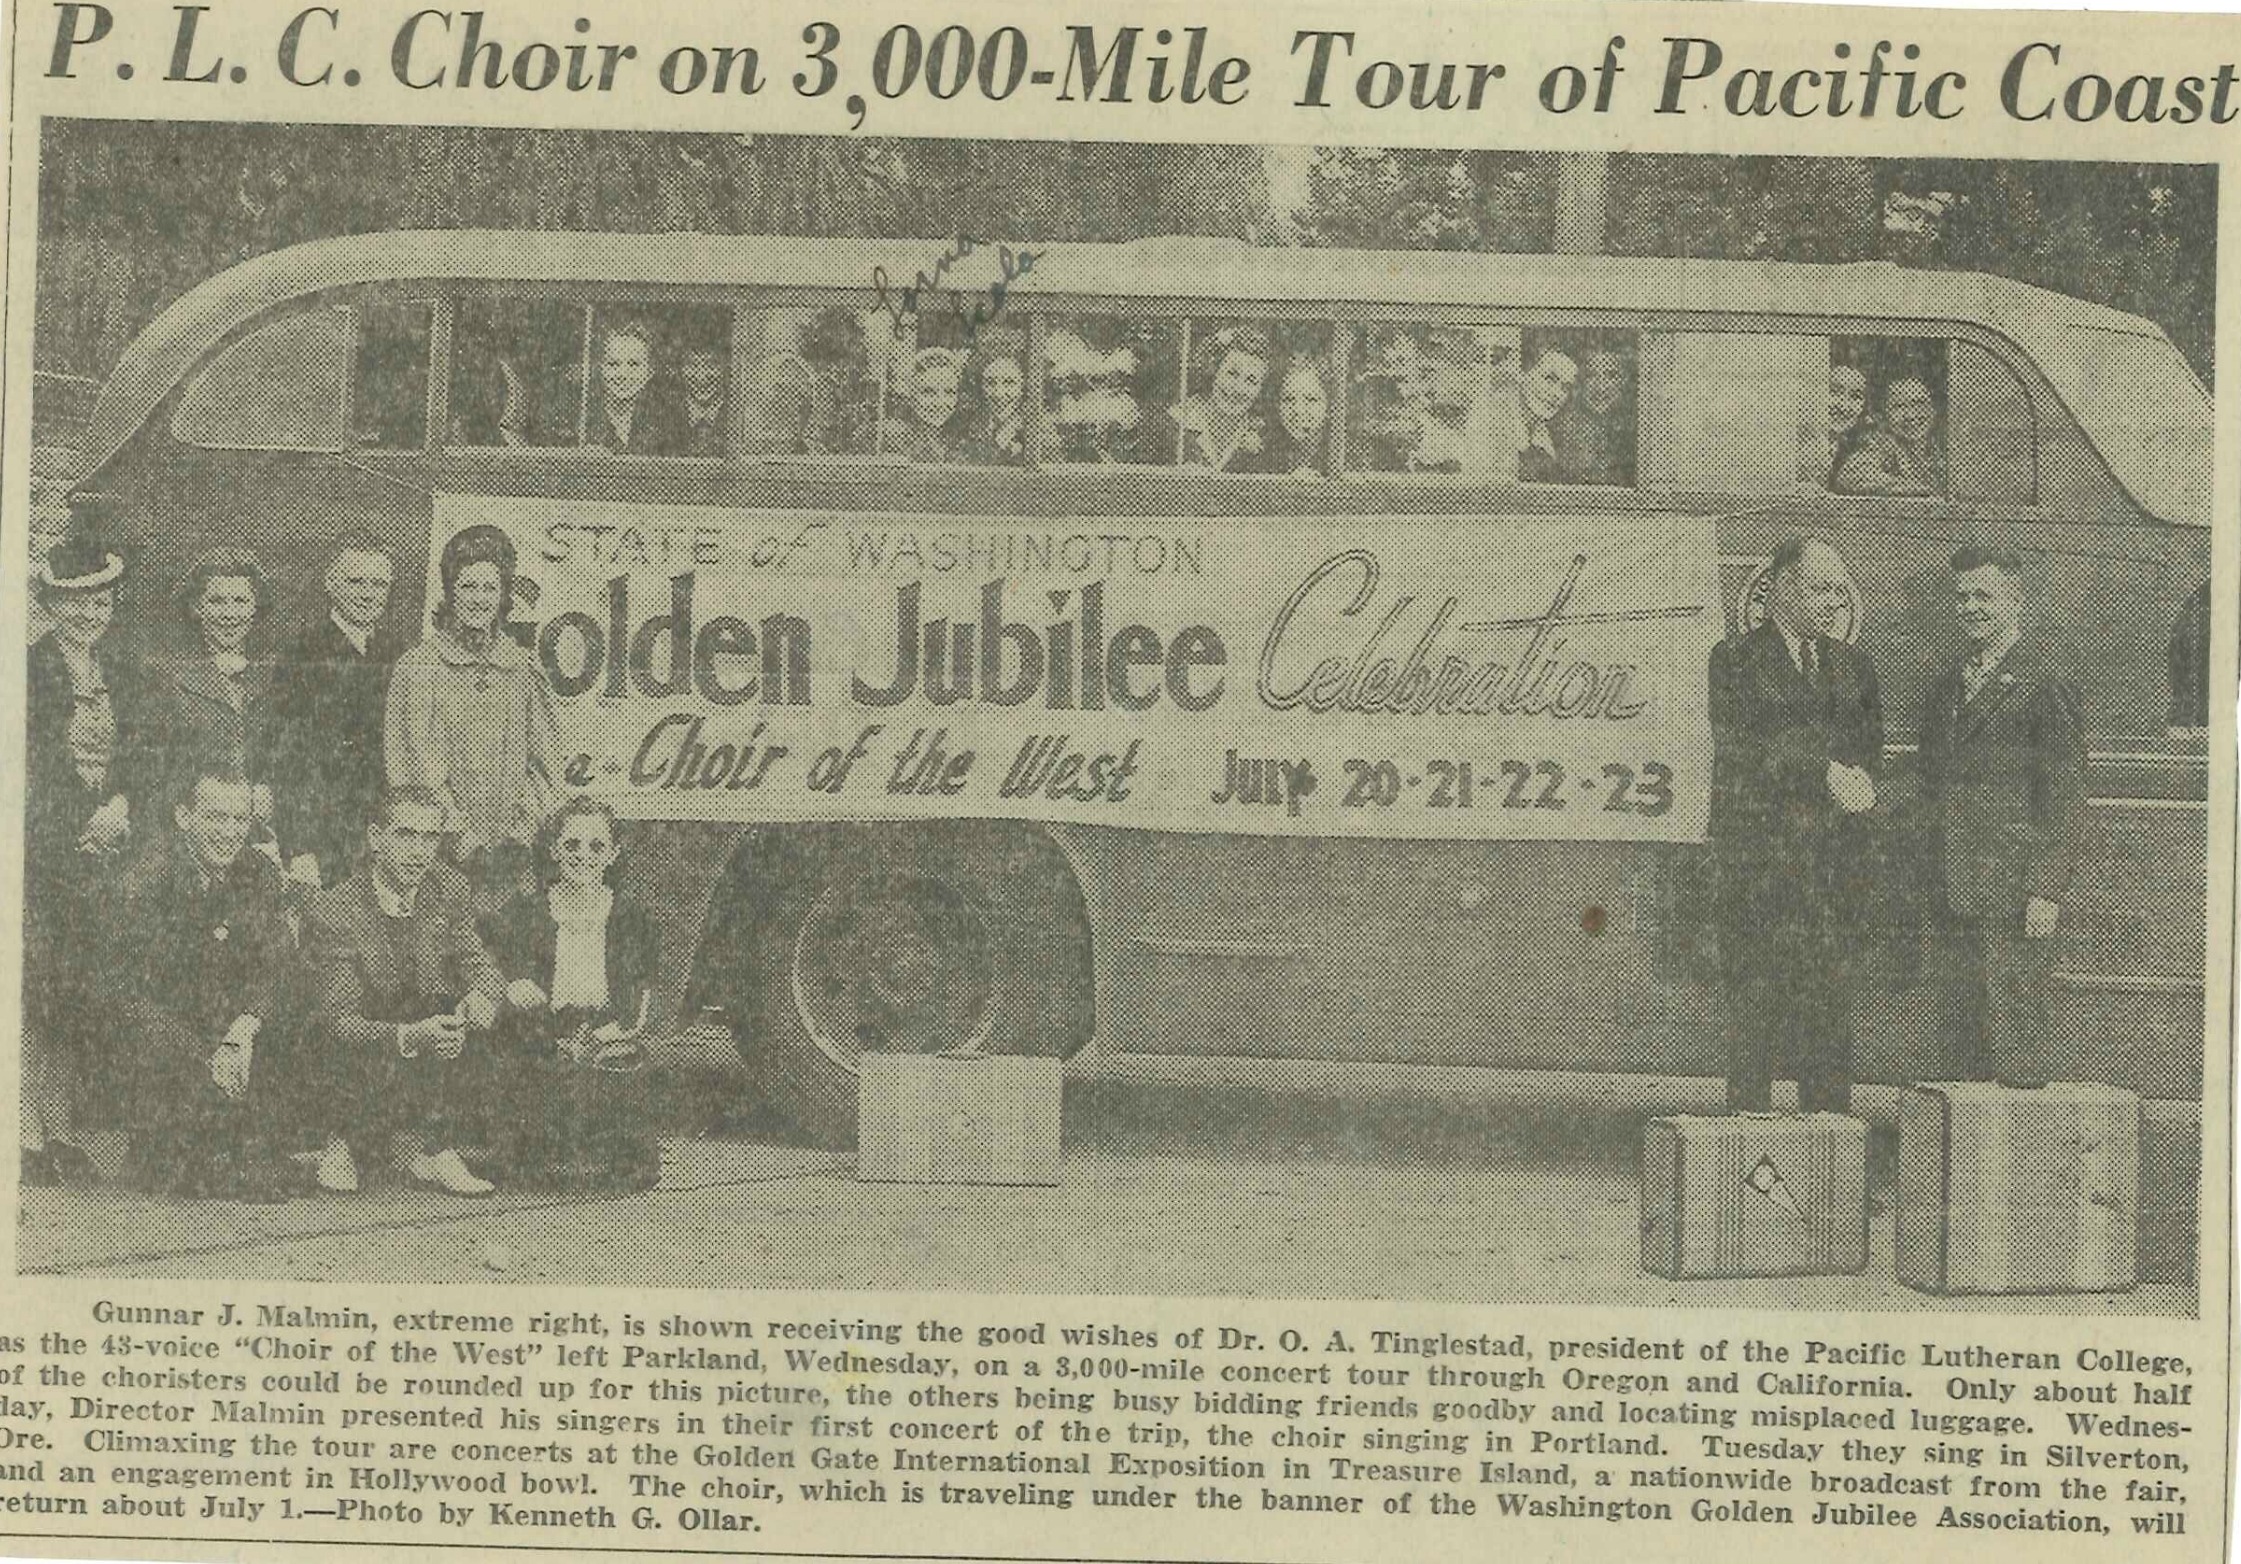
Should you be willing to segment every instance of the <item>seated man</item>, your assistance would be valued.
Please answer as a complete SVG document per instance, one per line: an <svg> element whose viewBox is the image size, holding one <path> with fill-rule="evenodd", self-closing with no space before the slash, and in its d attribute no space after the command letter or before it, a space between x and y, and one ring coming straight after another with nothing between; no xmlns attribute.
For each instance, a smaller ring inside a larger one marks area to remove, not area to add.
<svg viewBox="0 0 2241 1564"><path fill-rule="evenodd" d="M191 777L174 809L175 836L133 868L120 887L110 970L120 991L112 1066L120 1080L131 1146L127 1180L143 1187L183 1196L220 1195L258 1203L285 1198L276 1166L250 1118L253 1075L261 1105L263 1075L253 1071L259 1038L275 1015L275 995L293 951L279 869L266 856L246 850L253 814L251 783L231 773L203 771Z"/></svg>
<svg viewBox="0 0 2241 1564"><path fill-rule="evenodd" d="M463 1196L488 1196L494 1185L470 1172L455 1148L462 1131L487 1129L491 1061L487 1036L499 1010L504 985L476 930L470 884L463 874L436 861L446 825L441 802L427 787L408 786L386 790L367 824L367 856L358 873L314 897L307 910L306 935L320 1005L305 1063L308 1092L320 1102L329 1139L316 1167L320 1187L342 1193L359 1187L353 1146L387 1137L397 1169L413 1182Z"/></svg>

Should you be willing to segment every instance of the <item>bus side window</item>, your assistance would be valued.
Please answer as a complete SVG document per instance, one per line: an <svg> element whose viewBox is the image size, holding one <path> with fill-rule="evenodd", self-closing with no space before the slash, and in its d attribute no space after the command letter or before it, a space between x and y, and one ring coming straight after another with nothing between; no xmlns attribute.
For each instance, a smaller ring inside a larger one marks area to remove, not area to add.
<svg viewBox="0 0 2241 1564"><path fill-rule="evenodd" d="M1365 327L1355 342L1344 467L1355 472L1471 476L1498 482L1513 481L1526 434L1518 395L1521 334L1516 328L1387 323Z"/></svg>
<svg viewBox="0 0 2241 1564"><path fill-rule="evenodd" d="M1639 434L1639 344L1635 333L1528 329L1521 338L1521 401L1527 446L1520 453L1520 480L1627 487L1635 483Z"/></svg>
<svg viewBox="0 0 2241 1564"><path fill-rule="evenodd" d="M1355 471L1452 475L1499 483L1630 486L1636 482L1642 352L1635 332L1567 328L1392 324L1367 327L1355 355L1346 465Z"/></svg>
<svg viewBox="0 0 2241 1564"><path fill-rule="evenodd" d="M936 312L898 317L875 316L868 327L869 349L881 381L877 449L881 454L929 465L1021 466L1025 459L1025 332L1016 325L993 324L968 336L955 317Z"/></svg>
<svg viewBox="0 0 2241 1564"><path fill-rule="evenodd" d="M187 385L171 419L174 436L183 443L217 449L339 453L345 446L345 382L349 356L350 315L344 310L317 307L270 323L229 344Z"/></svg>
<svg viewBox="0 0 2241 1564"><path fill-rule="evenodd" d="M886 315L865 304L762 308L744 313L738 331L738 383L745 454L762 458L855 456L872 454L885 390L870 358L873 332L884 338L889 330Z"/></svg>
<svg viewBox="0 0 2241 1564"><path fill-rule="evenodd" d="M1336 399L1332 394L1331 327L1321 322L1206 320L1189 322L1189 375L1183 398L1168 412L1166 440L1174 466L1219 472L1318 476L1329 463L1330 419Z"/></svg>
<svg viewBox="0 0 2241 1564"><path fill-rule="evenodd" d="M372 301L360 305L357 311L356 361L352 390L353 443L362 449L419 450L425 443L429 373L431 307L428 303Z"/></svg>
<svg viewBox="0 0 2241 1564"><path fill-rule="evenodd" d="M1046 375L1041 460L1052 464L1170 465L1176 456L1172 410L1185 399L1183 328L1176 322L1108 316L1060 316L1049 321L1042 335Z"/></svg>
<svg viewBox="0 0 2241 1564"><path fill-rule="evenodd" d="M1935 498L1950 493L1949 344L1943 339L1853 336L1829 339L1831 464L1828 486L1835 493ZM1860 410L1849 425L1838 429L1838 410L1854 407L1853 387L1865 391Z"/></svg>
<svg viewBox="0 0 2241 1564"><path fill-rule="evenodd" d="M2037 429L2030 393L2009 365L1975 343L1957 340L1949 345L1947 440L1952 495L1958 499L1992 500L2028 503L2035 501Z"/></svg>
<svg viewBox="0 0 2241 1564"><path fill-rule="evenodd" d="M578 442L581 425L582 366L587 346L585 307L561 302L471 299L458 303L453 331L450 444L469 448Z"/></svg>
<svg viewBox="0 0 2241 1564"><path fill-rule="evenodd" d="M2171 728L2190 731L2206 729L2209 721L2211 609L2209 580L2205 580L2187 600L2175 622L2170 640L2169 721Z"/></svg>
<svg viewBox="0 0 2241 1564"><path fill-rule="evenodd" d="M731 311L709 306L615 304L594 310L588 364L589 391L574 444L619 455L669 457L718 457L727 449Z"/></svg>
<svg viewBox="0 0 2241 1564"><path fill-rule="evenodd" d="M1639 385L1639 478L1643 485L1680 490L1776 493L1826 484L1834 458L1828 405L1829 349L1826 338L1734 332L1652 332L1641 337Z"/></svg>

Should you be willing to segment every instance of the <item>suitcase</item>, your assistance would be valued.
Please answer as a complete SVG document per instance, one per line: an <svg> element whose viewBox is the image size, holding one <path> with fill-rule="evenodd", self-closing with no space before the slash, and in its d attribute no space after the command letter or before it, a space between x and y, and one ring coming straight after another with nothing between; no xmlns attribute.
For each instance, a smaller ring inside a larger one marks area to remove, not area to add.
<svg viewBox="0 0 2241 1564"><path fill-rule="evenodd" d="M1654 1120L1646 1127L1641 1176L1643 1269L1674 1279L1858 1274L1867 1262L1866 1124L1843 1114L1746 1114L1711 1117L1686 1116Z"/></svg>
<svg viewBox="0 0 2241 1564"><path fill-rule="evenodd" d="M2141 1107L2134 1093L2087 1083L2016 1086L1968 1082L1916 1084L1901 1095L1896 1268L1900 1283L1937 1294L2061 1294L2124 1290L2136 1285Z"/></svg>
<svg viewBox="0 0 2241 1564"><path fill-rule="evenodd" d="M858 1177L861 1181L1025 1185L1057 1185L1061 1145L1062 1062L1053 1058L986 1056L962 1059L906 1054L865 1053L858 1058Z"/></svg>

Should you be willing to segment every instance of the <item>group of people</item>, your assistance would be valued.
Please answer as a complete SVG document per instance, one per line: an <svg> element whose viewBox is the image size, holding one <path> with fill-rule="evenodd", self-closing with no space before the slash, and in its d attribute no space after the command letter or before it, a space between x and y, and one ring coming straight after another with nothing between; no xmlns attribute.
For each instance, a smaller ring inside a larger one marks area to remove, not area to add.
<svg viewBox="0 0 2241 1564"><path fill-rule="evenodd" d="M1733 1111L1767 1111L1775 1074L1795 1076L1802 1111L1848 1112L1853 1069L1852 997L1875 879L1868 819L1884 801L1884 720L1875 665L1867 652L1836 634L1851 597L1844 563L1826 541L1798 537L1775 551L1766 582L1764 623L1711 654L1708 701L1715 749L1710 829L1719 875L1719 931L1729 999L1728 1098ZM2047 991L2064 907L2070 896L2086 799L2086 752L2079 695L2023 626L2022 564L2014 553L1967 547L1951 558L1952 605L1964 653L1931 681L1920 720L1918 794L1905 847L1928 905L1928 955L1948 1056L1966 1079L2032 1079L2047 1038Z"/></svg>
<svg viewBox="0 0 2241 1564"><path fill-rule="evenodd" d="M1326 387L1327 356L1312 348L1279 345L1258 327L1222 327L1202 335L1195 351L1202 387L1162 413L1146 416L1136 393L1142 356L1128 345L1102 352L1070 328L1055 330L1047 343L1052 458L1061 462L1171 466L1223 472L1316 475L1328 461L1330 395ZM1007 352L967 355L943 347L925 347L913 355L907 416L888 419L880 449L919 462L1015 467L1025 461L1024 370L1019 358Z"/></svg>
<svg viewBox="0 0 2241 1564"><path fill-rule="evenodd" d="M1397 327L1372 340L1364 366L1354 379L1359 448L1352 458L1366 471L1478 476L1489 481L1584 485L1628 485L1634 483L1637 435L1633 355L1615 339L1577 333L1521 335L1513 351L1464 329L1415 332Z"/></svg>
<svg viewBox="0 0 2241 1564"><path fill-rule="evenodd" d="M884 420L879 450L919 463L1017 467L1025 461L1024 371L1018 358L1008 353L978 354L940 346L920 347L911 358L907 410Z"/></svg>
<svg viewBox="0 0 2241 1564"><path fill-rule="evenodd" d="M265 574L247 552L218 550L194 562L180 586L178 634L136 658L107 644L125 561L85 537L55 547L35 582L53 627L29 652L22 1176L27 1185L94 1179L88 1134L125 1135L124 1178L142 1189L270 1200L312 1183L335 1193L358 1189L363 1158L387 1158L407 1181L465 1196L490 1194L492 1177L650 1183L659 1153L628 1112L657 959L651 920L613 885L620 844L613 812L594 800L557 798L550 688L505 629L515 585L515 549L501 529L476 525L453 537L439 561L442 598L429 636L409 649L386 627L394 560L378 542L351 543L332 556L318 608L268 662L253 653L252 633L272 610Z"/></svg>
<svg viewBox="0 0 2241 1564"><path fill-rule="evenodd" d="M651 1180L652 1138L601 1125L600 1098L634 1073L658 958L653 923L613 885L621 841L610 809L556 788L558 732L547 681L510 635L516 551L502 529L478 524L449 539L439 560L440 600L429 635L409 648L388 627L393 558L371 540L335 552L317 609L267 662L251 649L273 605L257 560L223 549L194 561L177 591L178 633L136 658L109 645L124 561L83 537L50 551L35 584L53 626L29 651L22 1177L33 1184L93 1178L80 1127L104 1121L130 1137L127 1177L146 1188L272 1198L287 1194L291 1149L322 1189L357 1189L362 1157L386 1154L407 1179L465 1196L490 1193L491 1177ZM1797 537L1772 555L1761 625L1712 652L1708 700L1715 751L1710 822L1730 1009L1728 1095L1735 1110L1766 1110L1776 1073L1795 1075L1803 1109L1847 1110L1852 1076L1852 998L1875 854L1883 852L1884 722L1874 661L1838 632L1852 593L1843 562L1827 541ZM1951 1058L1984 1079L2028 1068L2046 1028L2045 994L2085 802L2085 752L2078 694L2024 632L2020 560L1971 547L1951 559L1954 617L1967 653L1933 681L1921 719L1919 798L1908 820L1935 927L1931 952ZM1175 418L1179 440L1210 466L1251 442L1265 459L1314 433L1305 412L1282 418L1282 440L1252 425L1262 377L1230 365ZM498 1149L477 1171L461 1152Z"/></svg>
<svg viewBox="0 0 2241 1564"><path fill-rule="evenodd" d="M1927 379L1917 373L1895 373L1872 393L1867 371L1855 362L1832 361L1829 379L1828 421L1829 459L1825 475L1811 475L1835 493L1901 496L1936 496L1947 491L1948 475L1939 405Z"/></svg>
<svg viewBox="0 0 2241 1564"><path fill-rule="evenodd" d="M658 334L646 324L628 321L611 324L601 334L591 361L594 375L587 396L577 375L562 375L555 387L543 393L513 354L492 346L462 387L454 437L467 446L579 446L627 456L712 457L724 455L728 444L728 343L689 340L672 368L659 362Z"/></svg>
<svg viewBox="0 0 2241 1564"><path fill-rule="evenodd" d="M1471 368L1443 398L1436 352L1398 328L1374 340L1353 385L1359 447L1345 461L1366 471L1486 476L1495 481L1622 486L1634 483L1638 434L1633 351L1618 340L1589 333L1526 334L1515 353L1467 354ZM1208 328L1193 345L1194 389L1165 411L1142 408L1136 383L1143 356L1127 345L1101 354L1071 328L1054 328L1047 338L1051 459L1310 477L1334 470L1330 353L1311 336L1293 342L1249 323ZM514 355L493 346L457 393L454 438L469 446L567 445L649 457L723 456L729 440L728 343L691 338L666 366L652 326L620 320L598 333L588 392L572 372L542 394ZM918 346L877 423L877 450L919 464L1018 467L1027 461L1026 372L1015 334L993 334L987 347ZM1829 368L1827 446L1804 477L1834 493L1925 496L1946 493L1947 473L1939 400L1926 373L1901 367L1875 384L1863 364L1839 356ZM805 429L814 421L817 377L798 353L768 355L747 378L748 442L758 450L780 429L776 451L815 455ZM1473 332L1432 333L1483 350Z"/></svg>

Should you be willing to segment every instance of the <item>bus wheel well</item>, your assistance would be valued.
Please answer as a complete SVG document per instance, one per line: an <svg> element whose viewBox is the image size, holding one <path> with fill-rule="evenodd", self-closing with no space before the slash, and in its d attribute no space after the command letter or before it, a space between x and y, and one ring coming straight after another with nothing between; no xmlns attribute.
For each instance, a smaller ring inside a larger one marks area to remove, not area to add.
<svg viewBox="0 0 2241 1564"><path fill-rule="evenodd" d="M740 844L716 881L692 980L696 997L725 1011L750 1074L749 1091L796 1132L822 1144L853 1142L857 1055L865 1051L935 1053L970 1047L993 1053L1072 1057L1094 1034L1092 941L1081 889L1065 851L1041 828L1014 822L923 823L807 824L754 831Z"/></svg>

